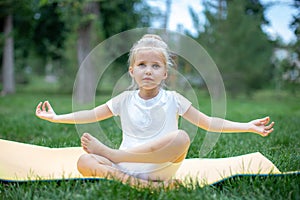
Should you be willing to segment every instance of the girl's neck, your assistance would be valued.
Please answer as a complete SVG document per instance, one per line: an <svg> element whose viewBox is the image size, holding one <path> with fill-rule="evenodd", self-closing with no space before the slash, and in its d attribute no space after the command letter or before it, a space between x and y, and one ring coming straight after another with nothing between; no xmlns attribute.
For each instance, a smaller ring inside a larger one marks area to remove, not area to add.
<svg viewBox="0 0 300 200"><path fill-rule="evenodd" d="M140 89L139 94L140 97L145 100L148 100L155 97L156 96L157 96L160 90L160 89L158 86L157 88L150 90L148 90Z"/></svg>

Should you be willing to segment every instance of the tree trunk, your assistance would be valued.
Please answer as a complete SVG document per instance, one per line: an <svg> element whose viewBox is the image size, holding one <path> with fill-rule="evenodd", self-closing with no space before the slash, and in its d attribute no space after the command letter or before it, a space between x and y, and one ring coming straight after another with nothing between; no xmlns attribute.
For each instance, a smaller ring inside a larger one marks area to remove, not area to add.
<svg viewBox="0 0 300 200"><path fill-rule="evenodd" d="M78 29L77 50L77 55L78 61L80 68L77 75L74 92L75 92L75 99L77 103L82 104L91 103L94 98L96 87L95 89L97 79L94 67L87 56L91 52L91 47L93 26L93 22L92 20L88 22L82 23ZM88 2L83 9L83 16L90 14L96 15L96 19L99 19L99 6L97 2Z"/></svg>
<svg viewBox="0 0 300 200"><path fill-rule="evenodd" d="M14 44L12 32L13 30L13 15L9 15L5 18L4 27L5 40L4 47L3 58L2 62L3 70L3 89L1 93L3 95L15 93L15 89L14 70L14 50L13 48Z"/></svg>
<svg viewBox="0 0 300 200"><path fill-rule="evenodd" d="M166 0L166 9L165 13L164 20L163 28L166 29L168 28L169 17L171 13L171 10L172 0Z"/></svg>

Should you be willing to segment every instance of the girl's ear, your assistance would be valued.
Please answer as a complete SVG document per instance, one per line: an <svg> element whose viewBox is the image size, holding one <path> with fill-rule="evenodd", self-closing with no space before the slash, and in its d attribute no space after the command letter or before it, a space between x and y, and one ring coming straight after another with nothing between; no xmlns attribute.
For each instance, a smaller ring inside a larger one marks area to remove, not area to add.
<svg viewBox="0 0 300 200"><path fill-rule="evenodd" d="M166 69L164 76L164 80L167 79L168 75L168 71Z"/></svg>
<svg viewBox="0 0 300 200"><path fill-rule="evenodd" d="M131 65L128 70L131 77L133 77L133 67Z"/></svg>

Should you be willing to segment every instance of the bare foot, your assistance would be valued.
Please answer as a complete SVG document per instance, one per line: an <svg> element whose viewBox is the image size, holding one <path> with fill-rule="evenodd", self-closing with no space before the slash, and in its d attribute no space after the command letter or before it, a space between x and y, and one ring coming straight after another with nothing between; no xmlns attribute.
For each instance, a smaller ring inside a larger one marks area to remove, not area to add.
<svg viewBox="0 0 300 200"><path fill-rule="evenodd" d="M106 157L106 156L109 151L109 147L106 146L102 143L99 140L88 133L84 133L81 138L81 145L86 152L89 153L95 154L97 155Z"/></svg>

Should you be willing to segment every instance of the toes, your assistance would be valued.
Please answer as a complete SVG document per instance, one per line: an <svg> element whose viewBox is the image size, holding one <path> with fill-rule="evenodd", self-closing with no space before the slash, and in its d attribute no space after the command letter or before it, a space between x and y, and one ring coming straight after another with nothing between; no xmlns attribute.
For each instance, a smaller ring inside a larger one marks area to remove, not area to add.
<svg viewBox="0 0 300 200"><path fill-rule="evenodd" d="M82 136L82 137L88 139L86 140L91 140L92 138L92 136L88 133L84 133Z"/></svg>
<svg viewBox="0 0 300 200"><path fill-rule="evenodd" d="M88 133L84 133L81 138L82 141L86 141L86 142L90 140L91 138L90 134Z"/></svg>
<svg viewBox="0 0 300 200"><path fill-rule="evenodd" d="M87 152L88 152L88 149L85 147L83 147L83 150Z"/></svg>

